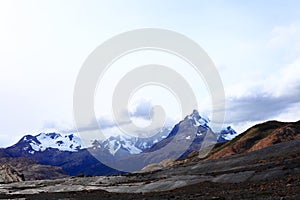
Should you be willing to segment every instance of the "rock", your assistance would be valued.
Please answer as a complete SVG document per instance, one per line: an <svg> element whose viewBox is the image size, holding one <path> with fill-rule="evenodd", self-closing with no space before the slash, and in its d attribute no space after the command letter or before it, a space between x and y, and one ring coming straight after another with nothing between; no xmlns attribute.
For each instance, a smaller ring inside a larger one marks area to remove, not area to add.
<svg viewBox="0 0 300 200"><path fill-rule="evenodd" d="M24 175L20 173L13 168L9 165L5 164L1 164L3 165L0 165L0 183L5 183L20 182L24 181Z"/></svg>
<svg viewBox="0 0 300 200"><path fill-rule="evenodd" d="M176 159L172 158L168 159L166 159L162 161L159 163L154 163L146 166L139 172L151 172L163 169L164 168L173 166L174 163L176 163Z"/></svg>
<svg viewBox="0 0 300 200"><path fill-rule="evenodd" d="M290 176L287 180L287 184L289 184L295 180L291 177Z"/></svg>

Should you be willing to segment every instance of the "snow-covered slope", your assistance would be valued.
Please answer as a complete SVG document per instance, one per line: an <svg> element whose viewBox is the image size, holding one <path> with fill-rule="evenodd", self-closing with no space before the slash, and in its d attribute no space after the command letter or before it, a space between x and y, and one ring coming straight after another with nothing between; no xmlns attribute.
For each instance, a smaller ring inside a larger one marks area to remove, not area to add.
<svg viewBox="0 0 300 200"><path fill-rule="evenodd" d="M191 125L198 127L201 126L209 128L209 125L208 125L210 121L208 121L210 120L199 115L199 112L197 110L193 110L192 114L191 114L187 116L186 116L185 120L189 119L191 121Z"/></svg>
<svg viewBox="0 0 300 200"><path fill-rule="evenodd" d="M79 150L88 148L97 149L112 155L114 156L116 155L123 156L121 155L136 154L141 153L145 149L150 148L152 145L166 137L169 133L171 129L164 129L158 133L154 136L149 138L140 138L121 135L116 136L112 136L104 140L99 140L95 139L89 144L84 144L79 137L74 134L61 134L53 132L54 133L41 133L35 136L29 135L24 136L15 146L19 146L22 150L32 154L36 152L43 152L49 148L54 149L61 151L77 152Z"/></svg>
<svg viewBox="0 0 300 200"><path fill-rule="evenodd" d="M107 149L110 153L110 154L114 155L121 149L126 150L132 154L136 154L141 153L141 150L136 147L135 144L135 138L132 138L119 135L120 136L112 136L110 137L106 140L102 142L102 148L103 148Z"/></svg>
<svg viewBox="0 0 300 200"><path fill-rule="evenodd" d="M73 134L62 135L57 133L41 133L36 136L32 136L30 135L24 136L22 140L19 143L22 141L26 144L29 144L31 148L28 148L29 146L23 148L27 148L29 151L29 153L33 154L35 150L36 151L44 151L49 148L57 149L61 151L66 151L75 152L79 150L84 148L84 146L81 141L79 137L78 137Z"/></svg>
<svg viewBox="0 0 300 200"><path fill-rule="evenodd" d="M219 139L220 143L223 139L223 141L229 141L233 139L240 134L238 133L233 129L232 130L231 126L228 126L228 127L220 131L219 135Z"/></svg>
<svg viewBox="0 0 300 200"><path fill-rule="evenodd" d="M155 144L156 143L167 137L171 129L172 128L165 128L155 135L149 138L140 138L128 136L124 135L112 136L107 139L102 141L96 140L93 143L93 147L94 149L101 148L107 150L111 155L115 155L121 152L124 152L120 154L123 155L125 154L123 153L136 154L140 153L144 150L149 148Z"/></svg>

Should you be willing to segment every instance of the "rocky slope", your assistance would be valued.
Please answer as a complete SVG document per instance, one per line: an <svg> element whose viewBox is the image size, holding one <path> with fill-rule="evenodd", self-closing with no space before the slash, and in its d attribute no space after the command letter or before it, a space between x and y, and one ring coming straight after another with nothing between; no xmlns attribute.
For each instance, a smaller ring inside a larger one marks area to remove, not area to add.
<svg viewBox="0 0 300 200"><path fill-rule="evenodd" d="M4 183L19 182L24 181L24 175L20 173L12 167L10 165L6 164L0 164L0 183Z"/></svg>
<svg viewBox="0 0 300 200"><path fill-rule="evenodd" d="M231 141L221 145L217 145L210 154L211 154L208 159L214 159L228 156L241 153L247 152L251 152L257 150L279 143L293 140L300 139L300 121L290 123L274 121L269 121L264 123L256 125L250 128L241 134Z"/></svg>
<svg viewBox="0 0 300 200"><path fill-rule="evenodd" d="M0 157L0 164L7 164L12 167L17 170L16 171L20 172L25 180L29 180L48 179L56 179L61 178L68 177L64 171L59 167L55 167L47 165L43 165L39 164L35 161L28 158L14 158L7 156L5 157Z"/></svg>

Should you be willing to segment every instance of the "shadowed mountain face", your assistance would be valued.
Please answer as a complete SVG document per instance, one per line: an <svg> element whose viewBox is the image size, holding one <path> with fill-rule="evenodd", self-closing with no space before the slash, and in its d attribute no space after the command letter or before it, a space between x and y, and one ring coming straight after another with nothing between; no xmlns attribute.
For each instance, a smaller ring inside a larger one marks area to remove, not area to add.
<svg viewBox="0 0 300 200"><path fill-rule="evenodd" d="M275 121L270 121L260 124L256 125L250 128L241 134L231 141L221 145L217 145L217 147L213 149L208 159L213 159L220 158L232 155L246 152L250 152L261 149L279 143L293 140L300 139L300 121L292 123L288 123Z"/></svg>

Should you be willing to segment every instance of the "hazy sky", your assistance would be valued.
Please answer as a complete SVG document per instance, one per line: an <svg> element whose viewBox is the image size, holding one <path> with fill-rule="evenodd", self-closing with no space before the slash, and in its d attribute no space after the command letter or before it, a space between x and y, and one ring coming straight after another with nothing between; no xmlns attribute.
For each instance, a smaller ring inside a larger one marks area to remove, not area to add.
<svg viewBox="0 0 300 200"><path fill-rule="evenodd" d="M73 115L73 91L76 78L82 64L89 54L104 41L122 32L140 28L163 28L179 32L187 36L201 45L215 63L223 82L225 88L227 108L226 113L226 124L232 125L239 132L256 123L272 119L287 121L295 121L300 119L300 5L298 0L291 1L261 0L251 1L173 1L140 1L97 1L85 0L79 1L47 0L26 1L0 0L0 147L11 145L17 141L24 133L36 134L42 131L51 129L62 131L74 128ZM173 101L169 109L174 120L178 120L177 109ZM204 96L199 112L207 112L205 104L210 104ZM102 110L95 105L97 116L106 115ZM138 118L144 111L143 106L137 105L138 110L142 113L135 112ZM147 107L152 104L146 99L139 101ZM204 95L205 91L199 91L198 96ZM140 97L152 92L145 93L141 92ZM159 101L155 97L153 101ZM192 85L196 83L191 80Z"/></svg>

